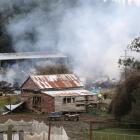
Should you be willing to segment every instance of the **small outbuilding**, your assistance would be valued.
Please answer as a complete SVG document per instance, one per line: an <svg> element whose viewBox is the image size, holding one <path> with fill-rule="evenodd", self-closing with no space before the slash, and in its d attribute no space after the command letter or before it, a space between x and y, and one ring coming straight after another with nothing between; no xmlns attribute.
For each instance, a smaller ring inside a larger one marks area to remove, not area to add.
<svg viewBox="0 0 140 140"><path fill-rule="evenodd" d="M68 112L81 112L86 111L88 105L92 104L96 102L96 97L93 93L88 91L84 89L84 85L83 84L78 77L73 74L59 74L57 75L32 75L22 84L21 89L21 100L26 103L26 107L29 109L38 113L45 113L57 111Z"/></svg>

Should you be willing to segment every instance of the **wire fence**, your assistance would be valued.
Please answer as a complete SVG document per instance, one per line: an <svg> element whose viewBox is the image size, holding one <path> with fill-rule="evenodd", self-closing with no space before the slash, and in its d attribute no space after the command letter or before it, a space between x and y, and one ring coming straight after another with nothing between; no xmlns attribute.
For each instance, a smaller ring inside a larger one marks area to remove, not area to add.
<svg viewBox="0 0 140 140"><path fill-rule="evenodd" d="M140 129L134 129L129 127L137 124L133 123L123 123L118 125L117 123L107 122L91 122L90 121L88 130L84 130L83 133L83 137L88 140L140 140ZM137 126L139 125L138 123Z"/></svg>
<svg viewBox="0 0 140 140"><path fill-rule="evenodd" d="M94 132L93 136L93 140L140 140L140 135L135 135L121 134L112 133L98 132Z"/></svg>

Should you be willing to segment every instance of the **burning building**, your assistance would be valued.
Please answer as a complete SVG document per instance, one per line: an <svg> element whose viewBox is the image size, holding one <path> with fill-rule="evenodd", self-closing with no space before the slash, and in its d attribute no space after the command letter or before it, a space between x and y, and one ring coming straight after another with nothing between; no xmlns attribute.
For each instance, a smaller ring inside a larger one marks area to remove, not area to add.
<svg viewBox="0 0 140 140"><path fill-rule="evenodd" d="M26 103L26 107L31 110L40 113L44 113L57 111L68 112L77 112L86 111L87 106L95 102L96 98L92 93L84 89L84 87L78 77L73 74L60 74L58 75L43 75L31 76L25 81L21 87L22 91L21 96L21 100Z"/></svg>
<svg viewBox="0 0 140 140"><path fill-rule="evenodd" d="M68 65L68 57L62 54L58 54L54 53L55 54L43 52L24 52L20 53L22 52L18 53L0 53L0 78L5 81L7 81L11 83L13 83L15 82L20 84L31 74L35 73L37 68L45 67L48 65L52 65L52 64L56 65L57 64ZM22 74L22 79L21 77Z"/></svg>
<svg viewBox="0 0 140 140"><path fill-rule="evenodd" d="M33 66L37 65L37 64L42 62L44 63L48 61L53 62L51 63L67 64L67 56L66 56L62 54L49 54L45 52L21 52L23 53L19 52L21 53L0 53L0 67L4 67L10 63L10 64L12 63L16 63L25 61L31 64L31 66Z"/></svg>

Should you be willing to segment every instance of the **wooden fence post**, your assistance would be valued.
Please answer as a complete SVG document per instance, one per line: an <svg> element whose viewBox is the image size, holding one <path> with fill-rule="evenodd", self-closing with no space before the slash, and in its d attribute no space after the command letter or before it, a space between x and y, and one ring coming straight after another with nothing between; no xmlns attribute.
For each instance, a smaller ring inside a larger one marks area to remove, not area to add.
<svg viewBox="0 0 140 140"><path fill-rule="evenodd" d="M24 131L20 131L19 134L19 140L24 140Z"/></svg>
<svg viewBox="0 0 140 140"><path fill-rule="evenodd" d="M90 139L88 140L92 140L92 122L90 120L90 122L89 134L90 138L89 136Z"/></svg>
<svg viewBox="0 0 140 140"><path fill-rule="evenodd" d="M8 140L12 140L12 130L13 126L11 125L8 126L7 136Z"/></svg>
<svg viewBox="0 0 140 140"><path fill-rule="evenodd" d="M51 123L49 121L49 125L48 136L48 140L52 140L50 139L51 137Z"/></svg>

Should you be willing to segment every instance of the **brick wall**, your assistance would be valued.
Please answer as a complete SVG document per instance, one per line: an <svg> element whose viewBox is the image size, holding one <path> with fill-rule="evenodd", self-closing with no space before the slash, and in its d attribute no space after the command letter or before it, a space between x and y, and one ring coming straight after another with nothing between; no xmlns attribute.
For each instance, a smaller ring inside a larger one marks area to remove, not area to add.
<svg viewBox="0 0 140 140"><path fill-rule="evenodd" d="M32 105L32 100L33 96L41 96L41 112L47 113L48 112L54 112L55 111L54 98L48 95L41 93L43 94L37 93L35 94L27 92L25 92L21 94L21 99L23 102L24 100L26 104L26 108L30 110L33 110Z"/></svg>
<svg viewBox="0 0 140 140"><path fill-rule="evenodd" d="M25 107L30 110L31 110L32 106L31 93L25 92L23 93L22 91L22 94L20 96L21 101L24 101L25 103Z"/></svg>
<svg viewBox="0 0 140 140"><path fill-rule="evenodd" d="M25 101L25 105L27 109L32 110L32 100L31 96L33 93L34 92L30 92L24 91L22 89L20 97L21 99L21 101ZM20 87L23 89L36 89L37 86L36 86L30 77L23 83L24 84Z"/></svg>
<svg viewBox="0 0 140 140"><path fill-rule="evenodd" d="M22 90L21 93L21 95L20 96L22 101L25 101L26 105L26 107L30 110L34 110L32 103L33 97L34 96L41 96L41 106L40 104L41 110L40 108L41 112L48 113L46 112L51 112L55 111L54 99L53 97L46 94L40 93L40 92L33 94L35 93L28 91L30 92ZM31 90L33 89L37 89L37 87L34 83L31 78L28 78L22 86L21 88L24 89L31 89Z"/></svg>

